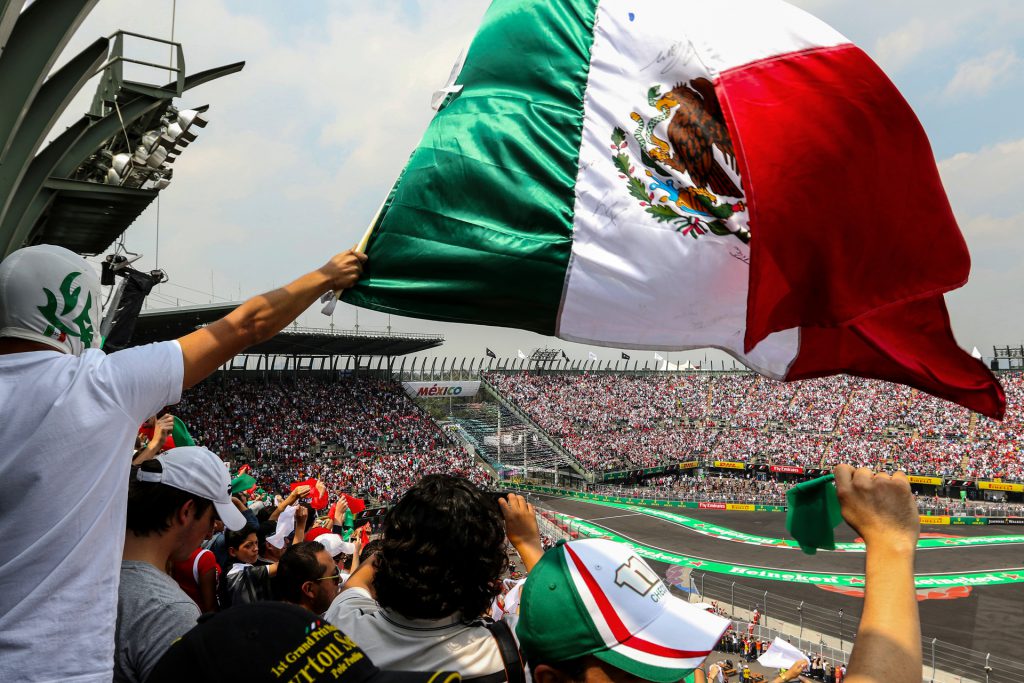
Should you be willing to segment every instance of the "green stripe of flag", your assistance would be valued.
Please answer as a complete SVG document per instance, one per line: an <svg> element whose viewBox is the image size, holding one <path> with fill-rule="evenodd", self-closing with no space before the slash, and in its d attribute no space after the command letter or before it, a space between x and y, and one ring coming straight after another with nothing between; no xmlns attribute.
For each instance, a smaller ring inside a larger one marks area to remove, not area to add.
<svg viewBox="0 0 1024 683"><path fill-rule="evenodd" d="M497 0L491 5L471 46L457 83L463 86L437 113L388 199L367 248L369 263L362 281L343 298L349 303L386 312L440 320L517 327L553 335L571 249L575 187L583 127L583 101L589 67L597 0ZM514 73L508 73L508 64L517 64Z"/></svg>

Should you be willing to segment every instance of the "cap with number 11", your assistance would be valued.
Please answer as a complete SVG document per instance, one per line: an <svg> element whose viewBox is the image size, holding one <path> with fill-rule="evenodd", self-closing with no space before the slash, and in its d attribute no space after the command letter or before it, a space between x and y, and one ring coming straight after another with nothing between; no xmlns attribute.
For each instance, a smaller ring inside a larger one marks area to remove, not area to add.
<svg viewBox="0 0 1024 683"><path fill-rule="evenodd" d="M587 539L560 544L546 553L531 571L523 589L517 633L524 656L532 664L553 664L591 655L614 667L641 678L659 683L674 683L701 664L729 625L728 620L708 613L672 595L655 571L627 545L602 539Z"/></svg>

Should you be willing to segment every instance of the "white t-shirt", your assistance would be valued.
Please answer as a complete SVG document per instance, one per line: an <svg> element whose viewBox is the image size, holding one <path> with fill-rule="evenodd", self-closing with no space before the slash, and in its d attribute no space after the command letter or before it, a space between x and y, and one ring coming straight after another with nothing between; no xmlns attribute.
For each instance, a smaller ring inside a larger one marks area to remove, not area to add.
<svg viewBox="0 0 1024 683"><path fill-rule="evenodd" d="M324 618L354 640L378 668L414 671L458 671L464 679L484 678L505 681L504 665L495 639L484 626L466 626L457 615L439 620L417 620L407 619L391 610L381 608L365 589L353 587L344 591L335 599Z"/></svg>
<svg viewBox="0 0 1024 683"><path fill-rule="evenodd" d="M135 436L142 421L164 407L179 402L183 378L183 361L180 346L173 341L128 349L109 355L90 349L78 357L47 351L0 355L0 681L108 681L112 678L117 595L126 518L127 487Z"/></svg>

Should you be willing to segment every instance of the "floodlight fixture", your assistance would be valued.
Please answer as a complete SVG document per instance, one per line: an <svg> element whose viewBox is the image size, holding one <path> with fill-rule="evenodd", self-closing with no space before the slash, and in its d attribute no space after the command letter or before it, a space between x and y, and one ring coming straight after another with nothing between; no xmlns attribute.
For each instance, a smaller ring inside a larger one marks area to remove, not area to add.
<svg viewBox="0 0 1024 683"><path fill-rule="evenodd" d="M165 130L165 134L173 140L177 140L184 131L184 129L181 125L176 122L173 122L166 126Z"/></svg>
<svg viewBox="0 0 1024 683"><path fill-rule="evenodd" d="M141 139L141 145L148 153L152 153L160 144L161 140L161 131L155 130L145 132Z"/></svg>
<svg viewBox="0 0 1024 683"><path fill-rule="evenodd" d="M131 155L124 153L120 153L112 156L112 167L118 176L123 178L130 169L132 159Z"/></svg>
<svg viewBox="0 0 1024 683"><path fill-rule="evenodd" d="M204 118L198 110L192 109L179 111L177 115L177 121L185 131L193 125L203 129L207 124L208 120Z"/></svg>
<svg viewBox="0 0 1024 683"><path fill-rule="evenodd" d="M155 150L149 155L146 161L146 165L154 169L159 168L167 158L168 152L164 147L157 146Z"/></svg>
<svg viewBox="0 0 1024 683"><path fill-rule="evenodd" d="M158 143L160 146L170 150L174 147L176 143L175 138L171 136L167 133L165 128L165 130L160 136Z"/></svg>
<svg viewBox="0 0 1024 683"><path fill-rule="evenodd" d="M145 164L149 156L148 150L142 145L138 145L135 149L134 153L131 158L133 165L140 166Z"/></svg>

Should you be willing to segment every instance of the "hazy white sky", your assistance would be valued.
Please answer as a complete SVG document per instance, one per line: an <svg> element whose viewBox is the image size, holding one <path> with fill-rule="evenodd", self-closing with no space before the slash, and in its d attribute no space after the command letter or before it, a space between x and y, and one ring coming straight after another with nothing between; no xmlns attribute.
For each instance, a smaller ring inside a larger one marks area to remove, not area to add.
<svg viewBox="0 0 1024 683"><path fill-rule="evenodd" d="M189 73L244 59L245 71L191 91L183 105L211 104L211 123L175 165L175 182L161 194L159 264L172 278L151 300L151 307L238 299L286 282L357 241L431 118L430 95L444 83L460 50L468 44L488 3L484 0L385 0L375 3L340 0L177 0L174 39L183 43ZM974 266L969 284L946 298L960 345L990 354L993 344L1021 344L1024 282L1024 76L1024 1L1008 0L798 0L794 3L820 16L870 53L909 99L931 138L946 188L971 251ZM443 333L447 340L440 355L482 355L485 346L507 356L545 345L564 347L572 358L586 358L589 349L603 359L619 358L618 350L587 347L521 331L391 318L393 330ZM101 0L65 51L65 60L99 36L120 28L166 38L171 36L172 0ZM127 248L145 253L140 268L156 265L156 208L154 204L126 233ZM95 86L90 83L55 130L60 130L86 110ZM360 310L360 327L379 329L389 324L386 315ZM353 327L357 309L340 304L333 320L339 328ZM166 60L166 53L132 42L142 59ZM317 306L299 320L306 326L327 326ZM703 350L672 355L700 361ZM653 354L628 352L643 361Z"/></svg>

